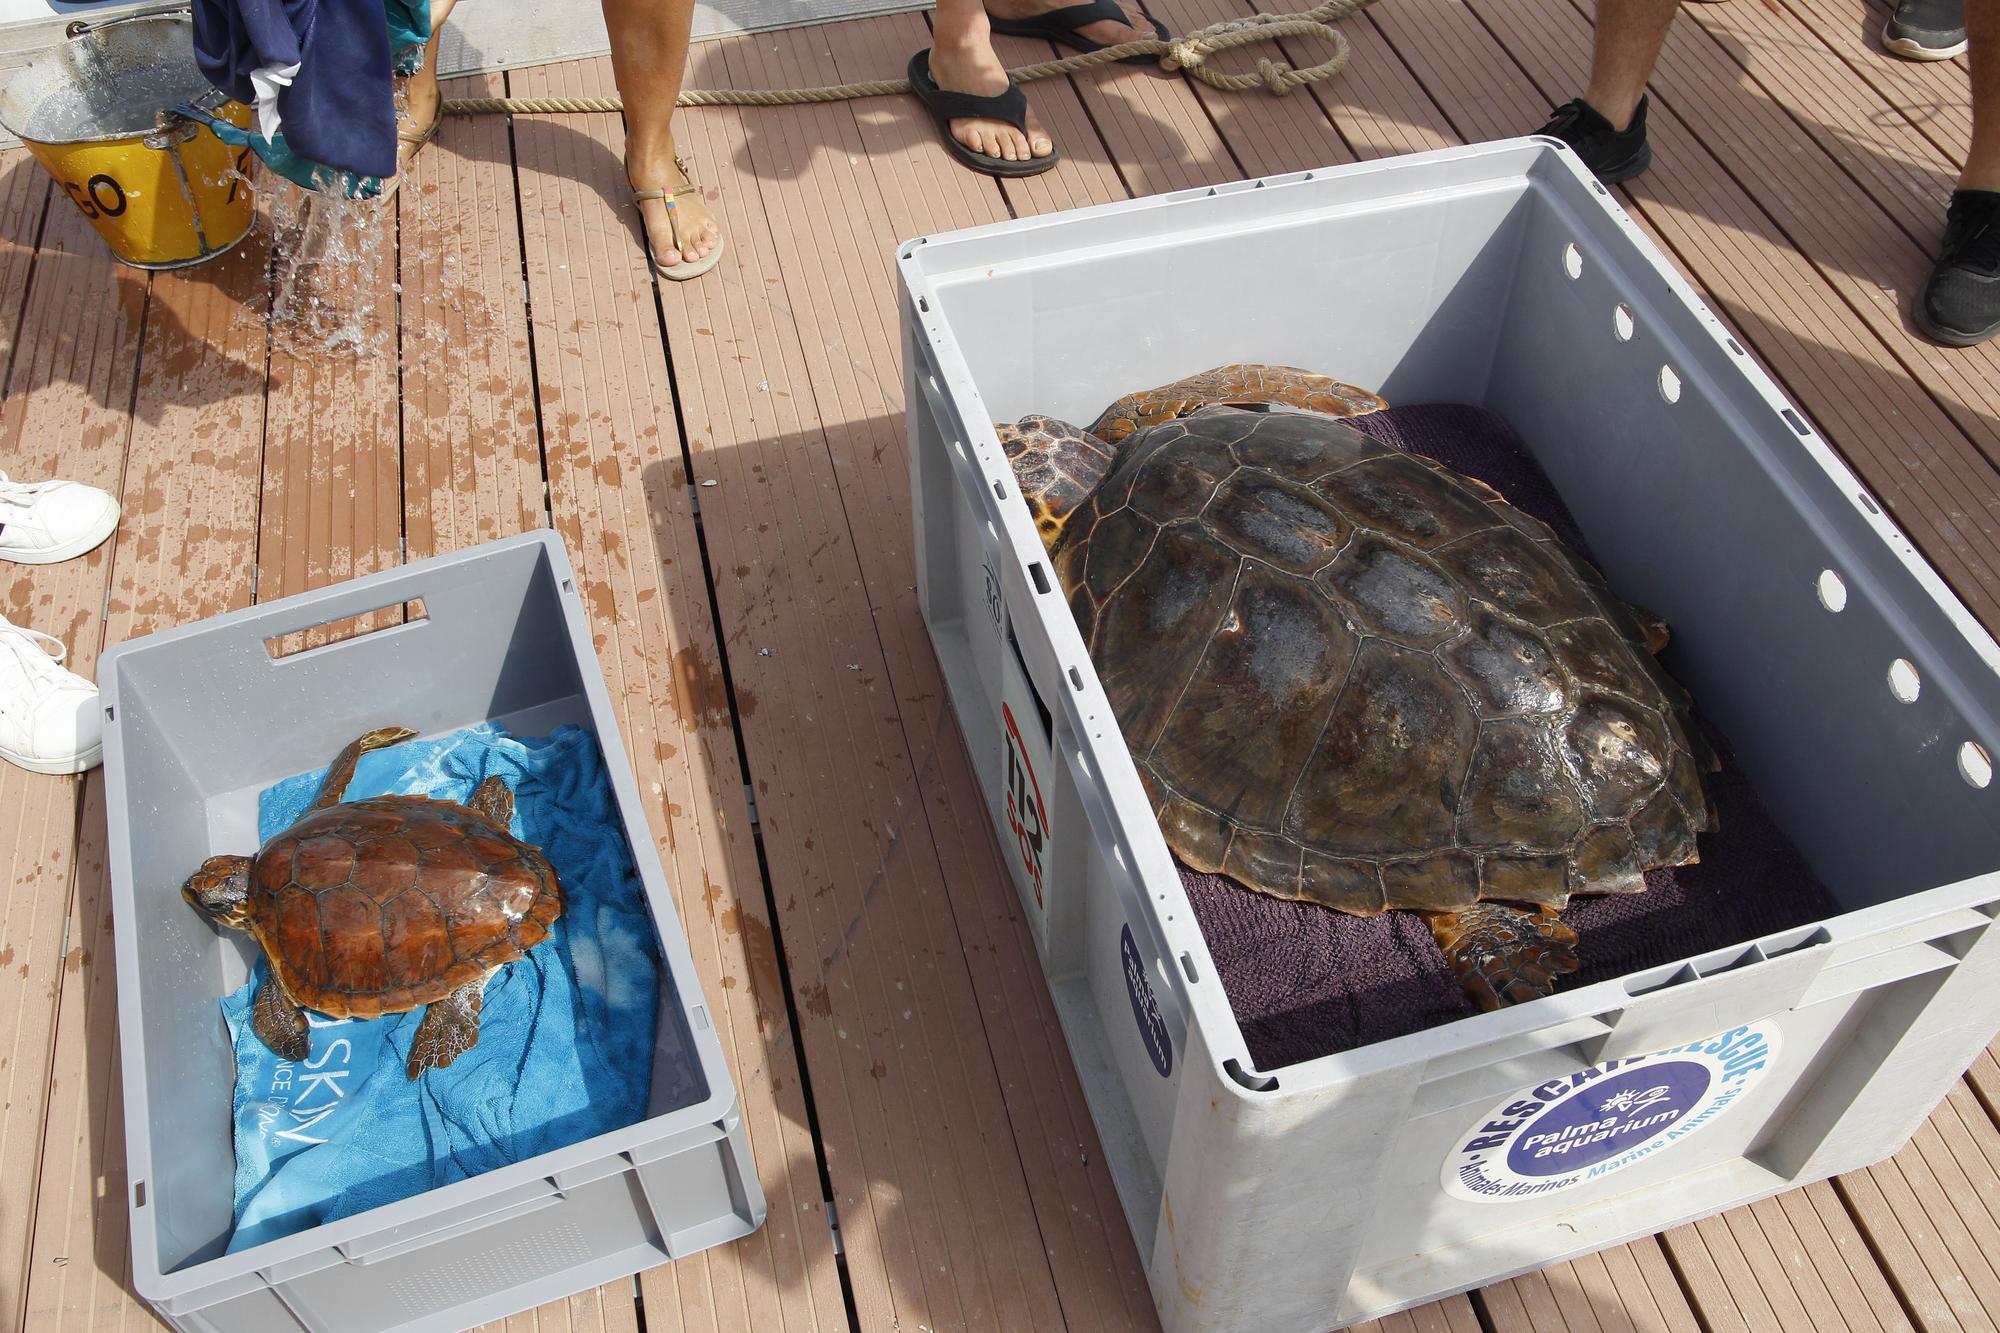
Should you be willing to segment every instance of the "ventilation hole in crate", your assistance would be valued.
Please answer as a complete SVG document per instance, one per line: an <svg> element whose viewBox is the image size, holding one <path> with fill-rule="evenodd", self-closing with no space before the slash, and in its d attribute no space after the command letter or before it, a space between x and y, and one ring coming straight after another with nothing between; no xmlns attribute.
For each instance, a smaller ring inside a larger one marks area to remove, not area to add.
<svg viewBox="0 0 2000 1333"><path fill-rule="evenodd" d="M1872 515L1880 515L1880 509L1866 493L1857 493L1857 499L1866 510Z"/></svg>
<svg viewBox="0 0 2000 1333"><path fill-rule="evenodd" d="M1682 387L1680 377L1673 367L1662 364L1658 376L1658 386L1663 399L1670 404L1677 403L1681 396Z"/></svg>
<svg viewBox="0 0 2000 1333"><path fill-rule="evenodd" d="M1084 690L1084 684L1079 672L1074 666L1068 668L1067 674L1074 688L1079 691Z"/></svg>
<svg viewBox="0 0 2000 1333"><path fill-rule="evenodd" d="M1613 325L1615 337L1621 342L1628 341L1634 336L1635 326L1633 313L1627 305L1620 303L1614 307Z"/></svg>
<svg viewBox="0 0 2000 1333"><path fill-rule="evenodd" d="M115 721L115 707L107 706L104 711L107 722Z"/></svg>
<svg viewBox="0 0 2000 1333"><path fill-rule="evenodd" d="M1180 959L1184 973L1190 983L1199 984L1199 978L1196 966L1190 953L1184 952Z"/></svg>
<svg viewBox="0 0 2000 1333"><path fill-rule="evenodd" d="M694 1021L694 1025L697 1030L707 1031L709 1027L709 1021L705 1006L695 1005L690 1011Z"/></svg>
<svg viewBox="0 0 2000 1333"><path fill-rule="evenodd" d="M1984 747L1975 742L1967 741L1962 744L1957 755L1958 768L1965 781L1976 788L1985 789L1993 780L1993 768L1991 759Z"/></svg>
<svg viewBox="0 0 2000 1333"><path fill-rule="evenodd" d="M1830 569L1821 571L1816 581L1817 594L1822 605L1829 611L1839 613L1846 607L1848 594L1844 581L1837 573Z"/></svg>
<svg viewBox="0 0 2000 1333"><path fill-rule="evenodd" d="M1889 686L1896 698L1905 703L1915 702L1921 691L1921 679L1914 665L1906 659L1898 658L1890 666L1888 673Z"/></svg>
<svg viewBox="0 0 2000 1333"><path fill-rule="evenodd" d="M134 1183L134 1207L142 1209L147 1205L147 1191L145 1182L143 1180Z"/></svg>
<svg viewBox="0 0 2000 1333"><path fill-rule="evenodd" d="M1782 410L1781 414L1791 427L1801 436L1806 436L1810 434L1809 428L1794 410L1788 408Z"/></svg>
<svg viewBox="0 0 2000 1333"><path fill-rule="evenodd" d="M924 313L929 313L929 308L927 298L920 298L919 301L920 310ZM934 379L932 384L936 385Z"/></svg>
<svg viewBox="0 0 2000 1333"><path fill-rule="evenodd" d="M1006 500L1006 494L1004 484L998 480L993 481L993 489L996 497L1002 500Z"/></svg>
<svg viewBox="0 0 2000 1333"><path fill-rule="evenodd" d="M1573 242L1565 244L1562 254L1563 268L1569 278L1575 280L1580 278L1583 270L1582 256L1578 247Z"/></svg>
<svg viewBox="0 0 2000 1333"><path fill-rule="evenodd" d="M1030 567L1031 577L1039 594L1046 594L1050 592L1051 588L1044 566L1041 562L1037 562Z"/></svg>
<svg viewBox="0 0 2000 1333"><path fill-rule="evenodd" d="M1309 181L1315 179L1315 173L1311 172L1305 172L1302 179Z"/></svg>
<svg viewBox="0 0 2000 1333"><path fill-rule="evenodd" d="M565 579L562 583L562 588L565 593L573 594L574 590L573 581L569 579Z"/></svg>
<svg viewBox="0 0 2000 1333"><path fill-rule="evenodd" d="M1594 179L1590 182L1593 189L1601 195L1608 195L1608 191L1601 182Z"/></svg>
<svg viewBox="0 0 2000 1333"><path fill-rule="evenodd" d="M1732 338L1727 338L1726 344L1732 353L1740 357L1747 355L1744 350L1736 340Z"/></svg>

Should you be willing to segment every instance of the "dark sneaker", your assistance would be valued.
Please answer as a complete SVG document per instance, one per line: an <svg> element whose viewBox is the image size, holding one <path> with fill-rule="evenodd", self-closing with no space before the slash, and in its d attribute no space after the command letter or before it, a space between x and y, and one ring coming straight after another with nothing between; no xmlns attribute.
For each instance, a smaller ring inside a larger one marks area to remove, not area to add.
<svg viewBox="0 0 2000 1333"><path fill-rule="evenodd" d="M1645 133L1648 98L1641 97L1629 126L1624 131L1615 130L1604 116L1580 98L1557 108L1550 121L1535 133L1560 140L1569 145L1596 176L1605 183L1619 183L1642 174L1651 162L1651 152Z"/></svg>
<svg viewBox="0 0 2000 1333"><path fill-rule="evenodd" d="M1968 347L1985 341L2000 333L2000 192L1960 190L1952 195L1939 261L1914 303L1913 316L1918 327L1930 338L1947 346Z"/></svg>
<svg viewBox="0 0 2000 1333"><path fill-rule="evenodd" d="M1892 54L1919 61L1949 60L1967 51L1968 41L1964 18L1963 0L1900 0L1882 35L1883 46Z"/></svg>

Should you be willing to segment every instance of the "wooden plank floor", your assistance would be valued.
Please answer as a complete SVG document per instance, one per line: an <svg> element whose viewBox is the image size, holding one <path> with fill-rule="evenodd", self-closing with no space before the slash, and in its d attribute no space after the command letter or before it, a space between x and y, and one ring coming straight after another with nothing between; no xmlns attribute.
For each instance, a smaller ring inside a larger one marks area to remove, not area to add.
<svg viewBox="0 0 2000 1333"><path fill-rule="evenodd" d="M17 477L71 475L121 494L126 519L114 541L82 561L0 577L0 615L59 634L85 672L108 642L533 526L553 525L570 548L662 858L743 1100L771 1219L746 1241L507 1321L510 1329L1105 1329L1155 1324L1142 1270L987 824L914 599L891 248L912 235L1165 190L1522 133L1583 86L1590 0L1387 0L1347 23L1355 63L1339 78L1283 100L1223 94L1150 71L1118 68L1031 90L1066 159L1047 176L1003 185L957 170L909 102L683 113L680 139L732 241L725 264L701 282L656 286L637 248L613 115L453 120L395 203L395 236L334 286L368 354L334 353L265 318L273 300L263 238L210 267L152 278L119 268L23 153L0 154L0 467ZM1907 320L1970 129L1963 64L1906 65L1875 50L1884 0L1727 0L1679 20L1654 87L1655 168L1621 196L1990 627L2000 617L2000 346L1946 353L1917 339ZM2000 1062L1986 1055L1902 1154L1866 1171L1380 1322L1384 1330L1980 1329L2000 1322ZM0 1330L153 1327L129 1289L102 781L38 778L0 765ZM895 76L928 29L908 14L699 45L690 86L767 88ZM609 65L590 60L466 82L460 93L609 93ZM1288 0L1155 0L1155 11L1181 31ZM1047 57L1045 45L1007 41L1010 64Z"/></svg>

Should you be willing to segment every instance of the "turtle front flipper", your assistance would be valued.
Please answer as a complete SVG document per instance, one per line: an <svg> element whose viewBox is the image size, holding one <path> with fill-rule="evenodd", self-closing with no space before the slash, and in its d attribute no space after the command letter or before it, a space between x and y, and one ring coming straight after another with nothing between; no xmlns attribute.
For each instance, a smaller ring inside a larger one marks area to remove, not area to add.
<svg viewBox="0 0 2000 1333"><path fill-rule="evenodd" d="M1578 969L1577 934L1546 908L1523 908L1485 900L1459 911L1424 913L1444 956L1476 1005L1489 1011L1553 994L1558 976Z"/></svg>
<svg viewBox="0 0 2000 1333"><path fill-rule="evenodd" d="M417 733L403 727L386 727L367 733L344 748L334 760L310 809L322 809L341 803L352 780L359 759L363 754L392 746L415 737Z"/></svg>
<svg viewBox="0 0 2000 1333"><path fill-rule="evenodd" d="M310 1030L304 1011L289 997L276 975L272 973L261 982L253 999L251 1010L251 1028L266 1046L283 1059L294 1062L303 1062L310 1056Z"/></svg>
<svg viewBox="0 0 2000 1333"><path fill-rule="evenodd" d="M1107 443L1116 445L1139 430L1186 415L1205 406L1259 404L1282 405L1336 417L1361 416L1387 408L1379 396L1319 374L1291 367L1235 363L1203 372L1147 392L1126 395L1106 410L1089 432Z"/></svg>
<svg viewBox="0 0 2000 1333"><path fill-rule="evenodd" d="M413 1081L430 1069L447 1067L477 1043L486 975L429 1004L414 1035L406 1066L407 1077Z"/></svg>

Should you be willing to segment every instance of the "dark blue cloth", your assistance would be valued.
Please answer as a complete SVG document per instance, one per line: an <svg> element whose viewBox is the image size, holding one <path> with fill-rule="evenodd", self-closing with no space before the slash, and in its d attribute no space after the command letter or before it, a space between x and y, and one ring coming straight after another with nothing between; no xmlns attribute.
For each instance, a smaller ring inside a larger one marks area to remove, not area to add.
<svg viewBox="0 0 2000 1333"><path fill-rule="evenodd" d="M285 140L293 154L341 173L384 179L395 174L397 150L390 27L382 0L193 0L194 50L201 70L216 87L249 106L257 104L251 71L272 66L300 65L292 83L277 96Z"/></svg>
<svg viewBox="0 0 2000 1333"><path fill-rule="evenodd" d="M490 723L364 755L347 792L351 800L391 792L465 801L484 777L503 774L515 794L514 834L541 846L562 882L567 904L550 937L496 973L486 988L478 1043L449 1066L410 1082L404 1068L422 1009L372 1020L334 1020L308 1012L312 1052L299 1065L279 1058L249 1029L249 1005L269 966L260 956L247 984L221 1001L238 1062L234 1109L236 1227L231 1252L532 1157L636 1122L646 1114L661 975L653 926L600 751L591 734L567 724L545 738L517 738ZM324 769L282 781L260 795L259 835L266 839L293 823L319 790Z"/></svg>

